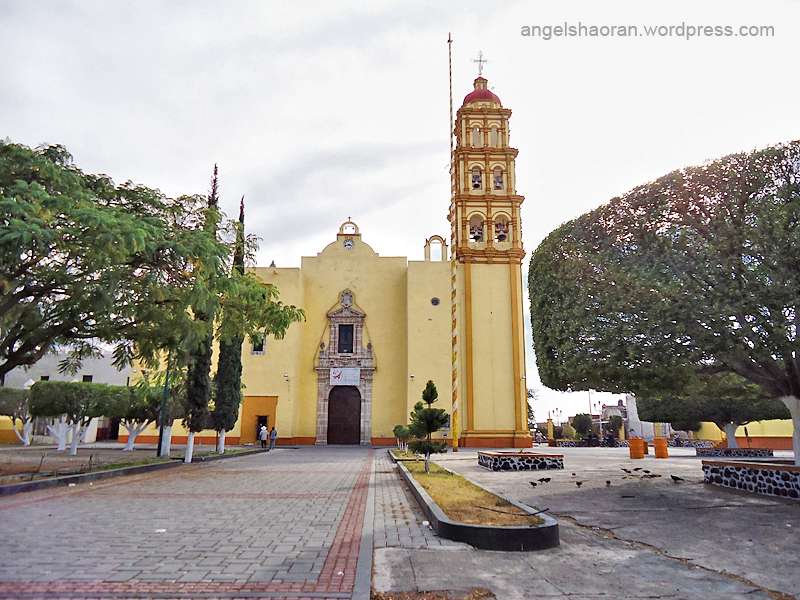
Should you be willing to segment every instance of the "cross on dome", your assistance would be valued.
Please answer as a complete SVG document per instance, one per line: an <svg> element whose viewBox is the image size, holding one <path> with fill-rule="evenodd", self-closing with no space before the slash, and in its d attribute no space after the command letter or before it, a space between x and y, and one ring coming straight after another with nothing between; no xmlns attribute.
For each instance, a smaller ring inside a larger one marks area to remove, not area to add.
<svg viewBox="0 0 800 600"><path fill-rule="evenodd" d="M482 51L479 51L478 57L471 62L478 63L478 76L480 77L482 76L483 64L489 62L488 60L484 58Z"/></svg>

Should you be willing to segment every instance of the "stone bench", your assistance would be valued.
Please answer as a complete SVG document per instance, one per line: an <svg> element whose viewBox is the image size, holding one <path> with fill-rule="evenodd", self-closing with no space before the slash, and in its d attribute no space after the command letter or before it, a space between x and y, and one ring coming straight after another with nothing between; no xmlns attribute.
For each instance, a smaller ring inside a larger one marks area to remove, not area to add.
<svg viewBox="0 0 800 600"><path fill-rule="evenodd" d="M493 471L526 471L556 469L564 469L563 454L543 454L530 452L508 451L478 451L478 465Z"/></svg>
<svg viewBox="0 0 800 600"><path fill-rule="evenodd" d="M787 462L754 462L711 460L702 460L702 466L705 483L749 492L764 495L795 499L800 499L800 466L795 466Z"/></svg>

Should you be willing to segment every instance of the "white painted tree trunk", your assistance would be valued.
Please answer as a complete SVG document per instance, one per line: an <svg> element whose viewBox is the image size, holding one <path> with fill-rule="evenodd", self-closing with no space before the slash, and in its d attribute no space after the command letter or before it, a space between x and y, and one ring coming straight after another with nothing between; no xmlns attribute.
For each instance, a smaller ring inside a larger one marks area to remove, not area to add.
<svg viewBox="0 0 800 600"><path fill-rule="evenodd" d="M47 429L49 433L55 440L57 444L57 451L62 452L66 449L67 435L70 426L67 424L64 415L52 425L47 425Z"/></svg>
<svg viewBox="0 0 800 600"><path fill-rule="evenodd" d="M22 420L22 428L21 433L12 422L12 427L17 437L21 443L25 446L30 446L31 442L31 436L33 428L33 423L32 419Z"/></svg>
<svg viewBox="0 0 800 600"><path fill-rule="evenodd" d="M223 430L218 432L217 449L217 454L224 454L225 450L225 446L226 432Z"/></svg>
<svg viewBox="0 0 800 600"><path fill-rule="evenodd" d="M793 396L786 396L779 399L787 406L787 407L791 415L793 426L793 440L794 462L795 465L800 466L800 398Z"/></svg>
<svg viewBox="0 0 800 600"><path fill-rule="evenodd" d="M162 443L159 456L162 457L169 458L171 450L171 443L172 427L170 424L168 427L166 424L163 430Z"/></svg>
<svg viewBox="0 0 800 600"><path fill-rule="evenodd" d="M146 422L126 421L128 420L122 422L122 424L129 433L127 442L122 451L134 451L136 437L142 433L151 422Z"/></svg>
<svg viewBox="0 0 800 600"><path fill-rule="evenodd" d="M727 448L739 448L735 435L736 430L738 427L738 425L734 423L726 423L724 429L727 440Z"/></svg>
<svg viewBox="0 0 800 600"><path fill-rule="evenodd" d="M192 461L194 441L195 432L190 431L188 435L187 443L184 462L187 463L191 463Z"/></svg>
<svg viewBox="0 0 800 600"><path fill-rule="evenodd" d="M72 430L72 437L70 447L69 455L73 456L77 455L78 446L85 430L85 426L83 426L81 422L77 422L72 424L71 428Z"/></svg>

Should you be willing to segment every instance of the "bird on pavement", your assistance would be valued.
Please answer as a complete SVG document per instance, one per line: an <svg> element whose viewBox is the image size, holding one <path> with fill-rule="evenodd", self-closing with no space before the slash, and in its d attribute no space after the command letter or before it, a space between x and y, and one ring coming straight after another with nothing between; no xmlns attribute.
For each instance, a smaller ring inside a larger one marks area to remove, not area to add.
<svg viewBox="0 0 800 600"><path fill-rule="evenodd" d="M680 482L685 481L684 479L678 476L674 475L671 474L670 476L673 481L674 482L676 483Z"/></svg>
<svg viewBox="0 0 800 600"><path fill-rule="evenodd" d="M651 472L651 471L645 469L644 468L643 473L648 474L652 473Z"/></svg>
<svg viewBox="0 0 800 600"><path fill-rule="evenodd" d="M532 482L529 482L532 487L536 487L538 484L536 482L530 481Z"/></svg>
<svg viewBox="0 0 800 600"><path fill-rule="evenodd" d="M576 486L580 488L581 486L584 482L582 481L577 481L575 482Z"/></svg>
<svg viewBox="0 0 800 600"><path fill-rule="evenodd" d="M571 473L571 476L574 477L576 476L576 473L572 472L574 473Z"/></svg>
<svg viewBox="0 0 800 600"><path fill-rule="evenodd" d="M632 474L632 471L628 469L624 468L622 468L620 469L629 474Z"/></svg>
<svg viewBox="0 0 800 600"><path fill-rule="evenodd" d="M552 480L551 479L550 477L544 477L537 480L541 483L548 483Z"/></svg>
<svg viewBox="0 0 800 600"><path fill-rule="evenodd" d="M636 467L638 468L634 468L633 471L639 471L643 469L640 467Z"/></svg>
<svg viewBox="0 0 800 600"><path fill-rule="evenodd" d="M607 487L610 487L611 486L611 482L610 480L606 480L605 483Z"/></svg>

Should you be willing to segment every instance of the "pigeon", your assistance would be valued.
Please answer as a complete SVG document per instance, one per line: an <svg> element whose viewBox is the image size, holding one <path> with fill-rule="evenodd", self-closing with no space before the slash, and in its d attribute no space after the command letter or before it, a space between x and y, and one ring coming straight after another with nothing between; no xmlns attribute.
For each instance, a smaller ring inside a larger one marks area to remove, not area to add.
<svg viewBox="0 0 800 600"><path fill-rule="evenodd" d="M531 486L536 487L538 484L536 482L530 481L532 482L529 482Z"/></svg>
<svg viewBox="0 0 800 600"><path fill-rule="evenodd" d="M624 468L620 469L623 470L625 472L629 474L632 474L632 471L628 469Z"/></svg>
<svg viewBox="0 0 800 600"><path fill-rule="evenodd" d="M638 468L634 468L633 471L639 471L643 469L640 467L636 467Z"/></svg>
<svg viewBox="0 0 800 600"><path fill-rule="evenodd" d="M544 478L540 478L538 481L542 483L548 483L552 480L551 479L550 477L542 477Z"/></svg>
<svg viewBox="0 0 800 600"><path fill-rule="evenodd" d="M651 471L645 469L644 471L643 469L643 473L648 474L652 473L651 472Z"/></svg>
<svg viewBox="0 0 800 600"><path fill-rule="evenodd" d="M577 481L575 482L576 486L580 488L581 486L584 482L582 481Z"/></svg>
<svg viewBox="0 0 800 600"><path fill-rule="evenodd" d="M571 476L574 477L576 476L576 473L572 472L574 473L571 473Z"/></svg>
<svg viewBox="0 0 800 600"><path fill-rule="evenodd" d="M677 483L682 481L686 481L682 478L671 474L670 476L673 481L673 482Z"/></svg>
<svg viewBox="0 0 800 600"><path fill-rule="evenodd" d="M611 482L610 480L606 480L605 483L607 487L610 487L611 486Z"/></svg>

